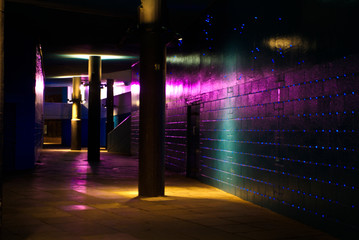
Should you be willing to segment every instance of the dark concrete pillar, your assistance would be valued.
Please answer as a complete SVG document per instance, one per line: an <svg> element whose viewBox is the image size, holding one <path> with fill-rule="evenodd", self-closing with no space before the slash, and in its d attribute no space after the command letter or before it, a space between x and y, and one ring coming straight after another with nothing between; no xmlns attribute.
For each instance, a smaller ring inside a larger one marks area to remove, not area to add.
<svg viewBox="0 0 359 240"><path fill-rule="evenodd" d="M72 100L73 104L72 105L72 110L71 129L71 150L81 150L81 91L80 93L81 78L79 77L74 77L73 80L72 85L73 89Z"/></svg>
<svg viewBox="0 0 359 240"><path fill-rule="evenodd" d="M106 131L106 135L114 129L113 113L114 107L114 98L113 100L114 95L113 88L114 80L112 79L108 79L107 82L107 91L106 108L107 112Z"/></svg>
<svg viewBox="0 0 359 240"><path fill-rule="evenodd" d="M140 71L140 126L139 149L139 196L149 197L164 196L164 135L165 113L165 74L166 70L165 53L165 44L162 31L161 14L163 10L163 0L142 0L142 4L140 9L141 29Z"/></svg>
<svg viewBox="0 0 359 240"><path fill-rule="evenodd" d="M2 173L3 155L4 157L3 150L3 137L4 133L3 128L4 117L3 119L4 107L4 49L3 45L4 41L4 0L0 0L0 228L1 230L2 222L2 207L3 203L2 198Z"/></svg>
<svg viewBox="0 0 359 240"><path fill-rule="evenodd" d="M89 107L88 112L88 161L95 162L100 160L100 128L101 102L100 97L101 75L102 67L101 60L101 56L90 56L89 59L88 72L89 70L89 101L88 103Z"/></svg>

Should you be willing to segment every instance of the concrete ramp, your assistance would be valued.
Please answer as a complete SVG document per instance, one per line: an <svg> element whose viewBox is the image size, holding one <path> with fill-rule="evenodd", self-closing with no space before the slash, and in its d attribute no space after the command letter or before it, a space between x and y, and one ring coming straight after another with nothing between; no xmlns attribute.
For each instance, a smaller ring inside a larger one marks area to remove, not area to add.
<svg viewBox="0 0 359 240"><path fill-rule="evenodd" d="M108 152L118 153L128 155L132 154L131 153L131 116L129 116L123 120L118 126L109 133L107 137L107 141L108 145L107 146Z"/></svg>

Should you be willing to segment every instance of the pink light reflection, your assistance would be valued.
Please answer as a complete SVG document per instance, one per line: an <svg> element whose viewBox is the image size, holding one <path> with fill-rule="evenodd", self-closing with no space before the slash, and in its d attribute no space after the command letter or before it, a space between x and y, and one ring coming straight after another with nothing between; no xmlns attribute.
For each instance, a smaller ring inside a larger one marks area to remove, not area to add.
<svg viewBox="0 0 359 240"><path fill-rule="evenodd" d="M75 158L74 169L73 169L76 173L75 177L71 180L71 189L78 192L83 193L87 193L87 183L88 185L87 177L87 173L91 173L91 169L86 160L86 153L81 154Z"/></svg>
<svg viewBox="0 0 359 240"><path fill-rule="evenodd" d="M41 46L40 46L36 48L36 63L35 82L35 104L37 105L41 105L43 104L44 92L44 86L45 88L44 81L44 75L42 67L42 59Z"/></svg>
<svg viewBox="0 0 359 240"><path fill-rule="evenodd" d="M80 211L85 210L92 209L94 208L86 205L69 205L67 206L63 206L62 209L66 211Z"/></svg>
<svg viewBox="0 0 359 240"><path fill-rule="evenodd" d="M71 189L73 189L75 191L82 193L87 193L87 180L81 179L73 179L71 183Z"/></svg>

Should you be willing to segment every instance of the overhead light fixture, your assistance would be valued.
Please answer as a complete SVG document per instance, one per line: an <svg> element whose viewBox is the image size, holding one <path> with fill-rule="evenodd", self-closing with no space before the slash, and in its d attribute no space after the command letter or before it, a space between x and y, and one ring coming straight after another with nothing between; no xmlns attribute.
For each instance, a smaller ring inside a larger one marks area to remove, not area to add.
<svg viewBox="0 0 359 240"><path fill-rule="evenodd" d="M101 60L125 60L136 59L138 58L133 56L117 55L99 54L60 54L59 56L63 58L78 59L88 60L90 56L100 56L101 58Z"/></svg>

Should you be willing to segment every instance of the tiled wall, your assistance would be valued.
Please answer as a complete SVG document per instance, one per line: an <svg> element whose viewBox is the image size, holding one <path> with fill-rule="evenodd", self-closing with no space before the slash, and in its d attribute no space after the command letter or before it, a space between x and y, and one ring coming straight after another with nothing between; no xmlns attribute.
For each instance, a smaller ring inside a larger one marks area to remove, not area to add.
<svg viewBox="0 0 359 240"><path fill-rule="evenodd" d="M359 125L359 61L358 48L353 43L352 32L347 31L349 24L344 24L354 16L348 3L338 2L341 11L334 15L336 3L321 1L294 1L290 4L274 5L268 1L254 1L244 4L234 1L219 1L203 15L198 24L194 24L188 34L184 34L183 40L169 47L167 80L166 131L166 166L179 172L186 172L188 143L187 133L187 108L194 103L200 106L198 177L201 181L229 192L242 198L334 233L342 237L347 232L359 232L359 159L358 155ZM336 23L335 28L330 28L327 21ZM134 135L138 136L137 131L135 126Z"/></svg>
<svg viewBox="0 0 359 240"><path fill-rule="evenodd" d="M139 110L135 111L134 110L131 114L131 154L134 155L138 155L139 147Z"/></svg>
<svg viewBox="0 0 359 240"><path fill-rule="evenodd" d="M167 104L166 113L166 119L165 142L165 150L166 168L175 171L185 173L186 169L187 145L187 108L184 104L183 100L179 100Z"/></svg>
<svg viewBox="0 0 359 240"><path fill-rule="evenodd" d="M253 81L247 89L242 84L229 89L220 90L215 98L206 98L201 113L201 172L202 180L226 190L243 198L265 206L272 206L288 213L305 215L346 224L357 223L353 213L357 211L359 179L358 172L358 117L359 89L357 73L350 71L345 74L328 75L322 78L313 77L312 70L286 73L280 82L270 78ZM293 73L303 76L293 81ZM260 88L256 86L272 86L268 88Z"/></svg>
<svg viewBox="0 0 359 240"><path fill-rule="evenodd" d="M359 132L359 72L358 74L359 58L348 57L333 62L284 72L277 76L255 79L229 87L198 95L201 100L200 121L200 180L236 195L244 199L306 221L311 221L316 225L329 223L341 226L358 228L359 176L358 148ZM166 165L179 171L186 171L186 105L184 99L168 103L166 129Z"/></svg>

